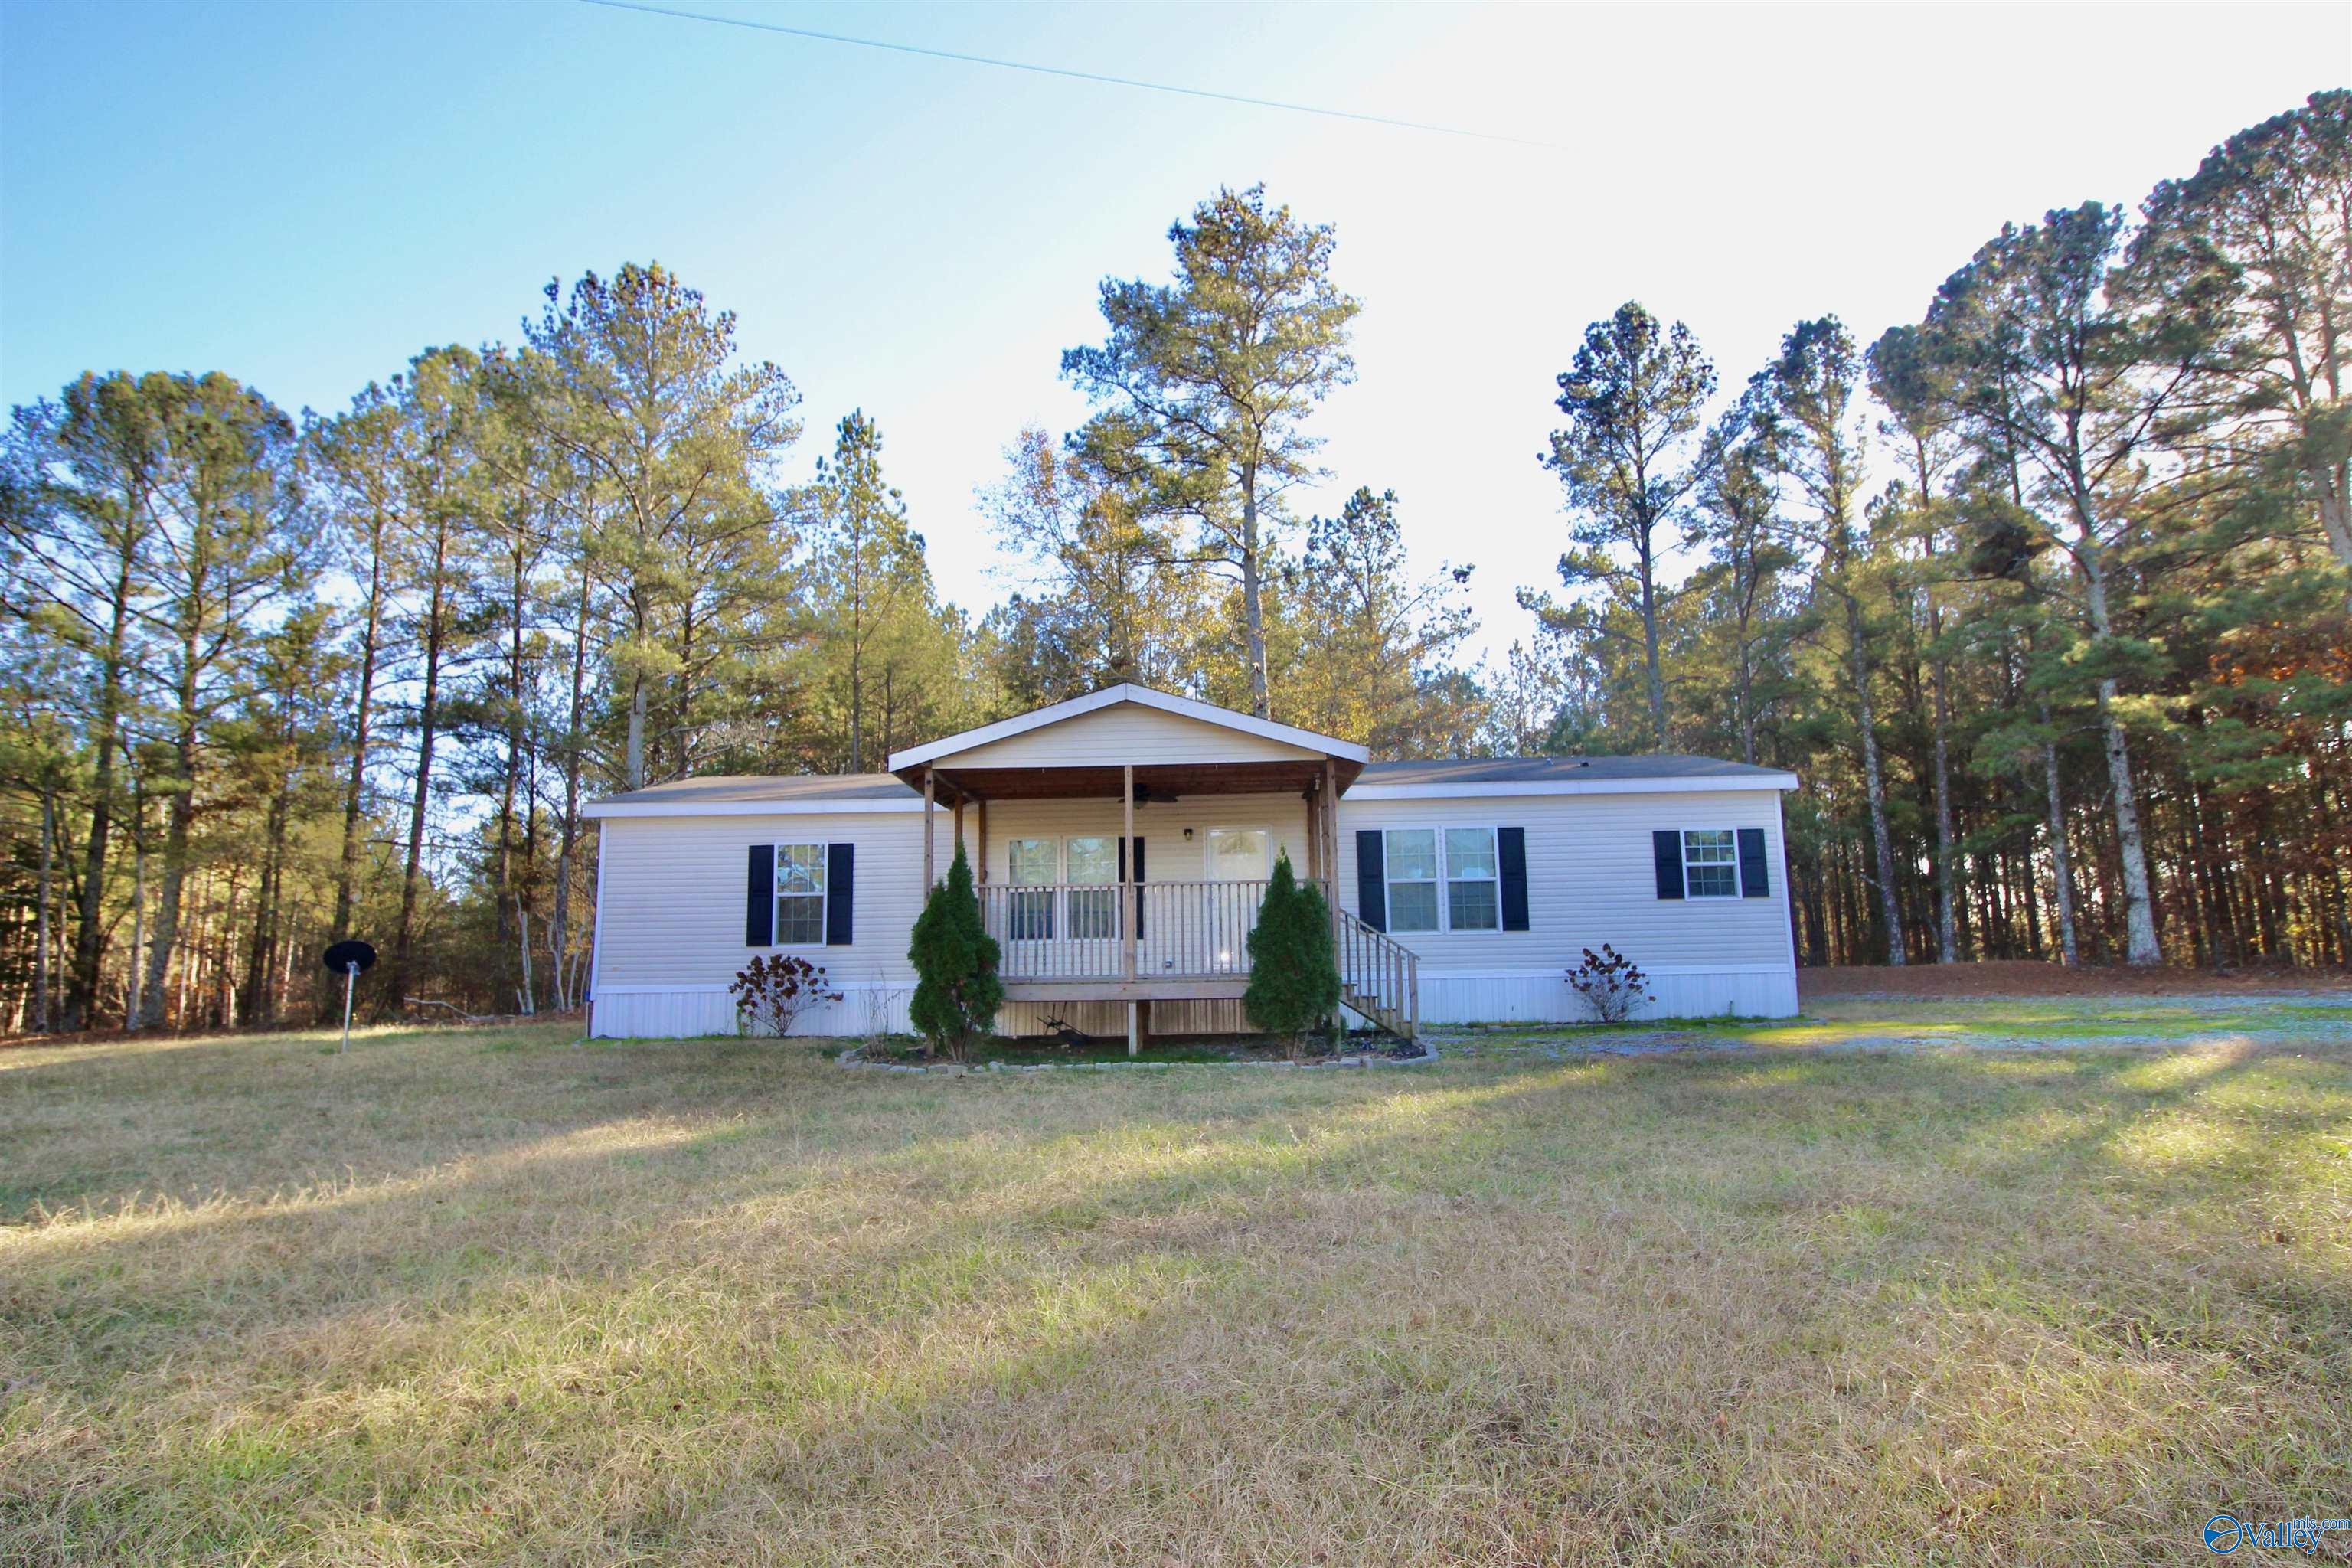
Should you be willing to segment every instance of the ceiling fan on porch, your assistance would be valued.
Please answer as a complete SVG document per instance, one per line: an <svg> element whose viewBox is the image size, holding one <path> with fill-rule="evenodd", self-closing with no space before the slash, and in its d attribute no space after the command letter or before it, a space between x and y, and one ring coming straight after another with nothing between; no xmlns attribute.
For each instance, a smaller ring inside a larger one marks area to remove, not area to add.
<svg viewBox="0 0 2352 1568"><path fill-rule="evenodd" d="M1135 805L1140 806L1154 804L1174 804L1180 799L1178 795L1162 787L1158 787L1139 779L1134 784L1132 790L1132 801Z"/></svg>

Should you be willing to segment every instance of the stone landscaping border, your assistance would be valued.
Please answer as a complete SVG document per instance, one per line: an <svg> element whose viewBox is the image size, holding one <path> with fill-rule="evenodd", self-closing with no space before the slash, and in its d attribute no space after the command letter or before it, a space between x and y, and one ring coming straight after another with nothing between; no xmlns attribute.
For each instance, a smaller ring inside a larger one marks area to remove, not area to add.
<svg viewBox="0 0 2352 1568"><path fill-rule="evenodd" d="M1309 1070L1404 1067L1432 1064L1440 1059L1434 1041L1423 1041L1420 1055L1400 1058L1359 1054L1317 1061L1298 1062L1284 1060L1172 1061L1130 1060L1127 1061L1011 1064L993 1062L979 1065L943 1063L916 1065L865 1059L863 1045L853 1047L834 1059L844 1068L899 1073L962 1076L996 1072L1004 1073L1140 1069L1166 1070L1180 1068L1263 1068Z"/></svg>

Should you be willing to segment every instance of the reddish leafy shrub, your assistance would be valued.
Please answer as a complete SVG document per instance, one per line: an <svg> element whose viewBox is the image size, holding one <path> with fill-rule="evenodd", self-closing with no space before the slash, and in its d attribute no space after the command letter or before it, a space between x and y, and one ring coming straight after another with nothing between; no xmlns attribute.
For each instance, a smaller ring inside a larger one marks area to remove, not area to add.
<svg viewBox="0 0 2352 1568"><path fill-rule="evenodd" d="M1590 948L1583 949L1581 963L1567 972L1567 983L1580 994L1596 1023L1613 1024L1627 1021L1642 1003L1656 1000L1646 989L1648 977L1631 960L1619 953L1605 942L1598 955Z"/></svg>
<svg viewBox="0 0 2352 1568"><path fill-rule="evenodd" d="M752 959L735 977L729 989L736 1000L738 1028L743 1035L789 1037L801 1015L812 1005L842 1001L844 994L828 987L826 969L797 955L773 954Z"/></svg>

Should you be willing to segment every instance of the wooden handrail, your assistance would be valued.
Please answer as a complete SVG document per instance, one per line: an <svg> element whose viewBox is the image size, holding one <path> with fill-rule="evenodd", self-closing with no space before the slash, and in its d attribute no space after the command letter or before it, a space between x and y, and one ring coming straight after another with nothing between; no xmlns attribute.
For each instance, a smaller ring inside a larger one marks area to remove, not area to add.
<svg viewBox="0 0 2352 1568"><path fill-rule="evenodd" d="M1405 1038L1417 1038L1419 1023L1418 956L1412 950L1334 904L1340 939L1336 945L1344 999L1348 1005L1384 1028Z"/></svg>

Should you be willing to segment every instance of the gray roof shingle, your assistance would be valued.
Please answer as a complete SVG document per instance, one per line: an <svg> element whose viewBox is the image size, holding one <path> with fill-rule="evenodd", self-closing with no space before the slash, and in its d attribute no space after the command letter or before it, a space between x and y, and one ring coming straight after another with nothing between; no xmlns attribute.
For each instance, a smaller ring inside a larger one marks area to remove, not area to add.
<svg viewBox="0 0 2352 1568"><path fill-rule="evenodd" d="M598 804L667 804L673 805L852 799L904 799L917 793L891 773L868 773L836 775L715 775L676 781L599 798Z"/></svg>
<svg viewBox="0 0 2352 1568"><path fill-rule="evenodd" d="M1377 762L1367 764L1358 782L1361 784L1408 786L1418 784L1509 784L1585 781L1593 783L1657 779L1741 779L1780 775L1781 771L1693 755L1656 754L1633 756L1480 758Z"/></svg>
<svg viewBox="0 0 2352 1568"><path fill-rule="evenodd" d="M1360 785L1403 786L1447 784L1636 781L1653 779L1738 779L1780 775L1780 771L1685 754L1637 756L1484 758L1377 762L1367 764L1357 782ZM603 797L598 805L705 805L825 800L904 801L918 793L893 774L872 773L839 775L721 775L680 780Z"/></svg>

